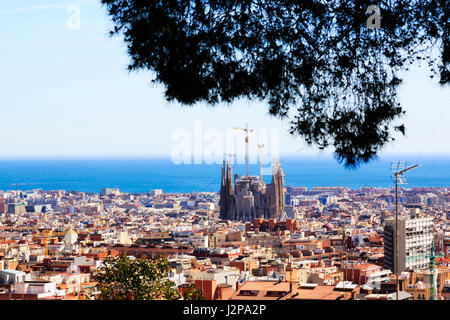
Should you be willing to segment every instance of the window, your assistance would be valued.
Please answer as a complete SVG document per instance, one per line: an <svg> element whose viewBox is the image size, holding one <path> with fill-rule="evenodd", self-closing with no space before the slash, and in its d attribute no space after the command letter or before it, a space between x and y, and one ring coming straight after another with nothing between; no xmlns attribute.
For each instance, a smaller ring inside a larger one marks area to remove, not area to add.
<svg viewBox="0 0 450 320"><path fill-rule="evenodd" d="M271 297L282 297L286 295L288 293L285 291L267 291L266 296Z"/></svg>
<svg viewBox="0 0 450 320"><path fill-rule="evenodd" d="M239 294L239 295L248 296L255 296L260 292L257 290L241 290Z"/></svg>

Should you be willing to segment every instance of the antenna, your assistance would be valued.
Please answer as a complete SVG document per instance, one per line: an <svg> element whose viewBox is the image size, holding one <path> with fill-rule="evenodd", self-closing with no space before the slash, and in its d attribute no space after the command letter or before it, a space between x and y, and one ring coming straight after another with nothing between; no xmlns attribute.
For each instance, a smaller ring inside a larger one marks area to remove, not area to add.
<svg viewBox="0 0 450 320"><path fill-rule="evenodd" d="M341 255L342 259L341 269L345 270L343 273L343 290L342 297L345 298L345 287L346 275L346 271L345 267L346 267L347 254L346 241L346 237L345 228L342 228L343 247L343 255Z"/></svg>
<svg viewBox="0 0 450 320"><path fill-rule="evenodd" d="M396 276L396 299L398 302L399 286L399 280L398 273L399 275L398 254L398 184L406 184L406 178L402 175L408 171L409 171L418 167L420 165L414 165L406 168L406 161L397 161L397 163L391 163L391 171L393 179L395 183L395 242L395 265L394 269Z"/></svg>
<svg viewBox="0 0 450 320"><path fill-rule="evenodd" d="M248 125L247 122L245 128L240 128L236 127L233 129L238 130L242 130L246 133L245 140L245 156L246 172L246 176L248 179L249 173L248 169L249 161L249 149L248 145L249 141L248 134L249 132L253 132L254 130L248 128Z"/></svg>
<svg viewBox="0 0 450 320"><path fill-rule="evenodd" d="M291 257L292 251L291 253L292 247L292 238L289 239L285 241L287 242L284 243L288 244L289 250L288 256L289 274L289 293L292 295L293 286L292 281L292 264ZM287 273L286 276L285 278L287 278ZM282 251L285 252L285 250Z"/></svg>

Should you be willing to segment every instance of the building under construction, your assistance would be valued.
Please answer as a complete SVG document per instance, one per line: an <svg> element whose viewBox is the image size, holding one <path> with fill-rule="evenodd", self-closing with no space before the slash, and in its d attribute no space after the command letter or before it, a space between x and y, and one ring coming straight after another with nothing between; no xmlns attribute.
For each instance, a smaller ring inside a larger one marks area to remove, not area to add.
<svg viewBox="0 0 450 320"><path fill-rule="evenodd" d="M275 219L279 219L284 209L283 174L280 165L278 161L274 161L272 169L272 178L271 183L266 185L263 181L261 176L249 176L248 174L244 176L235 175L234 188L232 178L232 166L224 161L222 172L220 194L220 218L225 220L244 221L252 221L256 218Z"/></svg>

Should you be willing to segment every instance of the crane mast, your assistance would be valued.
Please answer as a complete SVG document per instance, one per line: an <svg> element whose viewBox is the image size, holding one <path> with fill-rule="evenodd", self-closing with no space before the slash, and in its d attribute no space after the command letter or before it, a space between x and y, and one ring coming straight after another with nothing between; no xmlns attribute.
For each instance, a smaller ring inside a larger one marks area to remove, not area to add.
<svg viewBox="0 0 450 320"><path fill-rule="evenodd" d="M236 127L233 129L238 130L243 130L245 133L245 157L246 173L246 177L250 176L249 175L249 172L248 168L249 164L249 148L248 144L249 142L249 138L248 133L254 131L253 129L249 129L248 127L248 123L247 122L245 128L238 128Z"/></svg>

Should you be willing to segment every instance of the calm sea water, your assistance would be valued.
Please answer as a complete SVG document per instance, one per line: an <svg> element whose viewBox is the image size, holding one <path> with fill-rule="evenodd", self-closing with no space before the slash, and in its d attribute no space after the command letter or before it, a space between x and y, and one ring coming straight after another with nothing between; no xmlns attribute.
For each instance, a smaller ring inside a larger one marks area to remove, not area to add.
<svg viewBox="0 0 450 320"><path fill-rule="evenodd" d="M168 193L175 192L184 193L198 191L218 191L220 184L221 165L195 164L174 164L170 159L156 158L152 159L62 159L0 160L0 190L16 190L16 183L19 190L30 190L36 188L40 188L44 190L73 190L87 192L99 192L102 187L117 187L124 192L147 192L153 189L161 189ZM285 185L313 187L318 186L344 186L354 189L367 186L376 187L393 187L390 170L392 159L379 159L363 165L356 170L346 169L334 160L327 158L284 159L280 159L285 176ZM404 187L450 187L450 157L429 158L401 159L406 160L408 164L420 163L420 167L406 174L408 182ZM259 175L259 166L255 164L250 164L250 175ZM245 174L245 165L234 165L234 172ZM264 177L265 182L270 182L270 175Z"/></svg>

